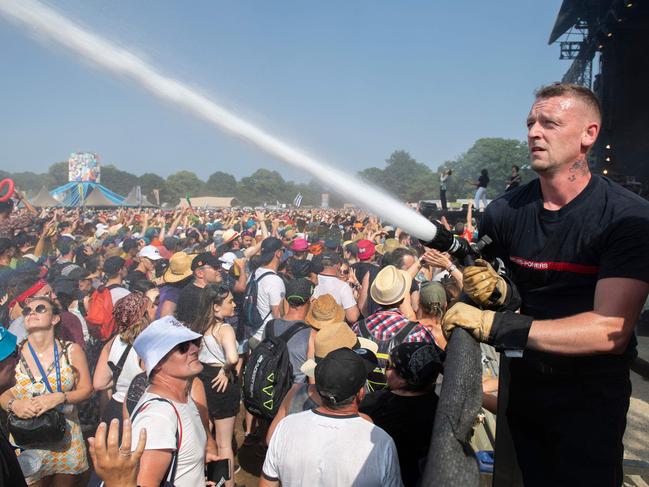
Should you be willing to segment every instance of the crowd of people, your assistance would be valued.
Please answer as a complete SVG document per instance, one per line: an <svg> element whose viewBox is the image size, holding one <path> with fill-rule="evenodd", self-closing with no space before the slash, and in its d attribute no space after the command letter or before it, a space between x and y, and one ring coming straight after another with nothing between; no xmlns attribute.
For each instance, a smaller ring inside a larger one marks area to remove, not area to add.
<svg viewBox="0 0 649 487"><path fill-rule="evenodd" d="M120 427L129 427L128 438L146 429L146 445L139 461L138 485L158 485L166 479L179 486L195 486L204 481L205 465L225 459L227 486L234 485L234 472L238 469L234 441L235 418L241 413L245 418L245 442L268 445L261 484L304 485L315 472L305 460L320 461L315 452L344 448L356 452L343 469L333 454L326 462L325 472L337 485L351 484L355 477L377 485L414 485L420 476L432 429L436 400L435 385L441 370L446 342L440 323L449 304L457 298L463 286L460 265L449 255L424 246L396 226L384 225L376 217L354 210L290 209L252 212L241 210L35 209L18 192L15 202L25 202L14 209L12 201L1 203L0 294L4 343L16 343L6 358L15 377L7 378L0 404L9 417L32 421L47 412L61 412L65 424L63 439L47 433L36 442L15 445L20 434L14 420L7 422L15 446L19 446L38 467L26 473L26 485L76 485L105 471L89 462L83 437L93 436L99 422L109 425L118 421L117 438L125 438ZM290 387L285 397L278 397L273 419L258 418L243 407L243 372L250 355L269 337L285 337L291 367ZM311 429L298 460L291 428ZM474 238L474 223L469 212L468 220L447 229ZM0 470L11 481L22 476L15 462ZM328 438L323 433L340 423L346 436ZM403 436L404 427L409 423L421 432L418 438ZM245 314L255 282L253 318ZM292 414L313 409L313 416ZM346 348L351 354L332 354Z"/></svg>
<svg viewBox="0 0 649 487"><path fill-rule="evenodd" d="M210 482L232 487L239 463L233 438L236 418L244 417L245 443L265 446L259 486L337 485L417 486L425 472L447 343L454 328L465 328L478 340L510 354L500 360L510 373L506 419L525 485L622 485L623 433L630 394L629 367L636 355L633 329L649 291L649 247L641 236L649 230L648 203L601 176L591 174L586 158L600 131L600 109L594 94L581 86L557 84L539 90L527 120L531 165L540 177L519 188L518 168L513 168L508 191L488 205L476 223L470 206L459 222L435 221L435 237L424 245L398 227L358 210L300 209L272 210L34 209L20 193L0 206L0 405L6 416L0 437L0 484L5 485L67 486L89 484L121 487L170 485L192 487ZM458 259L467 242L489 235L485 257L463 267ZM498 406L492 378L484 381L483 407L495 411ZM477 180L476 207L482 202L489 179L485 170ZM455 255L442 252L460 244Z"/></svg>

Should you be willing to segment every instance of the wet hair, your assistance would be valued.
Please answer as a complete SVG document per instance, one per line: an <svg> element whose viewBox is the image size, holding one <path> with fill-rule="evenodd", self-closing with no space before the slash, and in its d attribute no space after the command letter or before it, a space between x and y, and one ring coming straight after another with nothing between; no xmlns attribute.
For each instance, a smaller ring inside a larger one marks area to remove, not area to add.
<svg viewBox="0 0 649 487"><path fill-rule="evenodd" d="M537 100L542 99L546 99L556 97L569 97L577 99L586 105L596 116L598 121L601 121L601 108L599 100L591 90L585 87L571 83L563 83L558 82L545 86L543 86L534 93Z"/></svg>
<svg viewBox="0 0 649 487"><path fill-rule="evenodd" d="M205 334L215 319L213 305L222 305L225 300L230 293L230 290L224 286L216 284L209 284L203 288L200 294L199 304L195 321L190 325L191 329L197 333Z"/></svg>
<svg viewBox="0 0 649 487"><path fill-rule="evenodd" d="M145 293L152 289L154 289L157 287L152 281L144 279L140 279L142 280L137 280L130 285L130 292L137 291Z"/></svg>
<svg viewBox="0 0 649 487"><path fill-rule="evenodd" d="M381 266L385 267L389 265L394 265L398 269L402 269L404 262L405 256L415 256L415 252L408 248L398 248L393 251L385 254L382 259Z"/></svg>

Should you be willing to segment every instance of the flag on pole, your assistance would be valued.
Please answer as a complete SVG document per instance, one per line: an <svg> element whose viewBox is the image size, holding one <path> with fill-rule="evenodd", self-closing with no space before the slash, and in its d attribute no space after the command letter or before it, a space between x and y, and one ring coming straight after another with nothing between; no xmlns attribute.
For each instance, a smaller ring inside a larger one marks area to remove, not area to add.
<svg viewBox="0 0 649 487"><path fill-rule="evenodd" d="M293 202L294 207L299 208L301 205L302 200L302 196L300 192L299 192L294 199Z"/></svg>

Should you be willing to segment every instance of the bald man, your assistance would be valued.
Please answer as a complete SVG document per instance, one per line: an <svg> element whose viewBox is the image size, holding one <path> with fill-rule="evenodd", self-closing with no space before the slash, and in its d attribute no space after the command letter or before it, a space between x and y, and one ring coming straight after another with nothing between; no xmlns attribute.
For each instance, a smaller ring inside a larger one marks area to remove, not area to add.
<svg viewBox="0 0 649 487"><path fill-rule="evenodd" d="M490 257L500 257L510 269L510 277L521 296L511 302L511 287L484 262L465 269L465 289L476 305L457 304L446 313L443 326L446 333L458 326L470 330L478 339L504 351L517 351L523 357L511 359L511 381L507 418L526 486L570 485L609 486L622 484L623 437L630 394L629 367L636 354L634 327L649 289L649 203L604 177L590 173L587 157L599 134L601 118L598 100L590 90L576 85L558 83L539 89L527 119L531 165L539 178L498 198L487 207L480 233L494 239L488 250ZM512 312L520 306L520 314Z"/></svg>

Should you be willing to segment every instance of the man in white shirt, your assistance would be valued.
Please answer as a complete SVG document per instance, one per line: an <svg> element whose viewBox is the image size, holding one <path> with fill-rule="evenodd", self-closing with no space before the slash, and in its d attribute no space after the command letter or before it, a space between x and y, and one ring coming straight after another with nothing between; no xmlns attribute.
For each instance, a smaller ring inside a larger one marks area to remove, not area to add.
<svg viewBox="0 0 649 487"><path fill-rule="evenodd" d="M281 303L285 293L285 284L281 277L277 276L277 271L283 252L283 245L280 239L269 237L262 241L261 249L261 253L258 258L261 263L250 278L258 280L257 307L260 316L263 320L263 324L255 331L249 341L250 348L253 348L261 342L263 338L266 323L272 319L281 317Z"/></svg>
<svg viewBox="0 0 649 487"><path fill-rule="evenodd" d="M339 278L340 269L343 262L342 257L333 252L326 252L322 257L320 261L324 269L318 274L318 283L313 294L314 299L325 294L329 294L333 296L336 301L345 311L345 317L348 323L352 324L359 320L360 314L356 299L354 297L352 289L347 282Z"/></svg>
<svg viewBox="0 0 649 487"><path fill-rule="evenodd" d="M322 407L288 416L280 421L271 439L263 466L259 487L325 486L368 486L397 487L402 485L396 448L393 441L386 432L358 414L358 407L364 396L364 385L368 374L375 366L350 349L342 348L331 352L317 364L315 371L316 388L322 399Z"/></svg>

